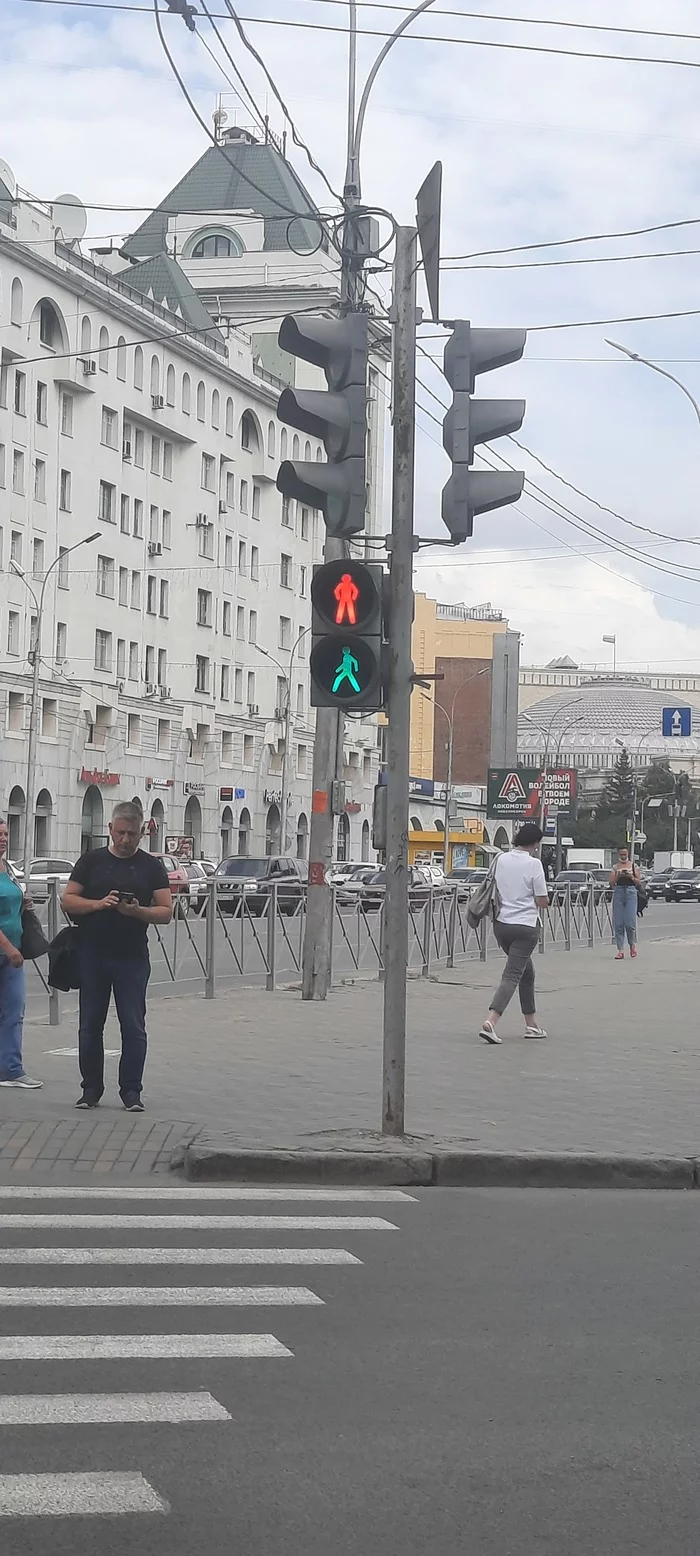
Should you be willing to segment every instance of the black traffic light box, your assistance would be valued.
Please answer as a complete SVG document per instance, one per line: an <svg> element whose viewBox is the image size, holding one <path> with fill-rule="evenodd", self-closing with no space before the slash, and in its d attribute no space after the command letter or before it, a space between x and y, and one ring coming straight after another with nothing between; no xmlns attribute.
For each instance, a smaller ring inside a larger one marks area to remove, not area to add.
<svg viewBox="0 0 700 1556"><path fill-rule="evenodd" d="M311 705L351 709L355 707L376 711L383 707L382 672L382 584L384 572L380 564L370 564L354 559L341 559L315 567L311 588L312 610L312 646L310 658L311 684Z"/></svg>
<svg viewBox="0 0 700 1556"><path fill-rule="evenodd" d="M329 389L317 390L289 387L282 392L276 409L280 420L322 440L328 461L286 459L279 466L276 485L281 493L322 511L329 535L343 539L361 532L365 525L367 501L366 478L368 315L356 314L333 320L320 316L285 316L280 326L278 340L281 347L291 355L322 368Z"/></svg>
<svg viewBox="0 0 700 1556"><path fill-rule="evenodd" d="M481 400L472 398L477 376L521 359L526 341L526 331L519 329L473 328L468 320L452 321L452 332L445 345L443 364L444 377L452 390L452 402L443 421L443 445L451 461L451 474L442 492L442 518L455 544L472 536L474 516L517 501L522 492L524 477L522 472L510 470L476 470L472 468L477 446L516 431L522 425L525 409L524 400Z"/></svg>

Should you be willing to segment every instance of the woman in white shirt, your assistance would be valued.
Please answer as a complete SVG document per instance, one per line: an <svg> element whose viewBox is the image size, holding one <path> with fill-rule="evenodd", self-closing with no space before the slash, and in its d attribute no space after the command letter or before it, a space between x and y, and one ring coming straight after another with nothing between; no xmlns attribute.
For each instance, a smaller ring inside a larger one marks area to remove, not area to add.
<svg viewBox="0 0 700 1556"><path fill-rule="evenodd" d="M501 855L496 863L495 882L501 902L494 924L495 937L499 946L508 957L501 981L492 999L487 1018L482 1024L479 1034L488 1044L501 1044L496 1030L498 1022L518 987L521 1007L525 1018L525 1038L546 1038L546 1032L538 1025L535 1004L535 975L532 957L539 940L539 910L545 908L549 901L543 867L537 855L543 834L541 829L535 822L527 822L520 829L509 852Z"/></svg>

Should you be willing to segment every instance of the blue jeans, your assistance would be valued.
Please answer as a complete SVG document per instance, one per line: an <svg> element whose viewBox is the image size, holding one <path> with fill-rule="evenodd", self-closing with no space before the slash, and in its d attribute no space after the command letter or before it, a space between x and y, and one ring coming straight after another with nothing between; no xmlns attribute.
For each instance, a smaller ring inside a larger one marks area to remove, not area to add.
<svg viewBox="0 0 700 1556"><path fill-rule="evenodd" d="M0 1079L16 1079L24 1073L22 1054L22 1032L25 1007L25 979L24 966L13 967L6 957L0 957Z"/></svg>
<svg viewBox="0 0 700 1556"><path fill-rule="evenodd" d="M151 969L148 956L126 960L102 957L83 951L80 955L79 1026L79 1061L84 1091L97 1098L102 1096L104 1089L104 1053L103 1034L111 997L113 992L121 1033L122 1049L119 1071L119 1091L123 1099L128 1093L140 1095L147 1048L145 1021L146 991Z"/></svg>
<svg viewBox="0 0 700 1556"><path fill-rule="evenodd" d="M617 884L613 896L613 917L616 945L618 951L623 951L625 946L625 936L631 946L637 943L637 915L638 899L636 887Z"/></svg>

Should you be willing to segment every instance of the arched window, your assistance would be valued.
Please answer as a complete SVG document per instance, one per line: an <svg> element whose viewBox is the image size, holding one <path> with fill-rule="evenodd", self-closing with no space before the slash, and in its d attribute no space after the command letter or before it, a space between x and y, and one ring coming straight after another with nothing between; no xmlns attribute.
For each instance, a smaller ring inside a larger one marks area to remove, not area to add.
<svg viewBox="0 0 700 1556"><path fill-rule="evenodd" d="M186 371L183 375L181 400L182 410L184 414L189 415L191 408L191 382L189 374Z"/></svg>
<svg viewBox="0 0 700 1556"><path fill-rule="evenodd" d="M103 372L108 372L109 368L109 334L106 326L101 326L99 333L99 369Z"/></svg>
<svg viewBox="0 0 700 1556"><path fill-rule="evenodd" d="M218 390L214 389L212 393L211 408L211 424L214 429L218 429L220 424L220 396Z"/></svg>
<svg viewBox="0 0 700 1556"><path fill-rule="evenodd" d="M369 823L366 819L362 825L361 848L361 857L363 862L369 862L370 844L370 830Z"/></svg>
<svg viewBox="0 0 700 1556"><path fill-rule="evenodd" d="M296 854L298 859L307 859L309 829L307 815L302 812L297 819L296 840Z"/></svg>
<svg viewBox="0 0 700 1556"><path fill-rule="evenodd" d="M305 443L304 454L304 461L311 461L312 456L310 440L307 439Z"/></svg>
<svg viewBox="0 0 700 1556"><path fill-rule="evenodd" d="M238 852L239 856L248 856L250 846L251 824L251 817L248 809L245 806L240 813L238 828Z"/></svg>
<svg viewBox="0 0 700 1556"><path fill-rule="evenodd" d="M175 407L176 385L175 367L171 364L167 367L166 382L166 400L167 406Z"/></svg>
<svg viewBox="0 0 700 1556"><path fill-rule="evenodd" d="M275 458L276 438L276 431L274 421L269 421L268 428L267 453L269 458Z"/></svg>
<svg viewBox="0 0 700 1556"><path fill-rule="evenodd" d="M48 854L50 846L50 831L53 808L52 796L48 790L43 789L38 792L35 808L34 827L34 857Z"/></svg>
<svg viewBox="0 0 700 1556"><path fill-rule="evenodd" d="M39 305L39 338L42 345L52 350L60 349L64 342L64 331L57 311L53 303L47 299L43 299Z"/></svg>
<svg viewBox="0 0 700 1556"><path fill-rule="evenodd" d="M194 245L190 249L188 257L196 259L226 258L239 257L244 251L242 242L235 232L223 230L212 230L195 237Z"/></svg>
<svg viewBox="0 0 700 1556"><path fill-rule="evenodd" d="M155 354L151 356L150 373L150 390L151 396L156 397L160 395L160 363L158 358Z"/></svg>
<svg viewBox="0 0 700 1556"><path fill-rule="evenodd" d="M286 460L288 451L288 436L286 428L283 428L281 432L280 445L280 457L282 461Z"/></svg>
<svg viewBox="0 0 700 1556"><path fill-rule="evenodd" d="M240 441L242 449L251 452L260 451L260 441L256 419L250 411L245 411L241 419L240 430Z"/></svg>
<svg viewBox="0 0 700 1556"><path fill-rule="evenodd" d="M91 321L86 315L81 322L80 348L82 353L86 354L90 352L92 343Z"/></svg>
<svg viewBox="0 0 700 1556"><path fill-rule="evenodd" d="M234 408L233 399L229 396L226 401L225 416L225 430L226 436L232 437L234 432Z"/></svg>
<svg viewBox="0 0 700 1556"><path fill-rule="evenodd" d="M205 418L206 395L205 386L203 381L199 381L197 388L197 408L196 412L198 420L204 422Z"/></svg>
<svg viewBox="0 0 700 1556"><path fill-rule="evenodd" d="M23 301L23 288L21 280L16 277L13 280L11 290L11 311L10 315L11 323L15 325L21 325L22 321Z"/></svg>
<svg viewBox="0 0 700 1556"><path fill-rule="evenodd" d="M315 457L317 462L323 461L324 451L321 445L319 445L316 450L316 455Z"/></svg>
<svg viewBox="0 0 700 1556"><path fill-rule="evenodd" d="M126 381L126 345L125 338L120 335L117 342L116 369L117 378L122 381Z"/></svg>
<svg viewBox="0 0 700 1556"><path fill-rule="evenodd" d="M350 825L349 817L344 813L338 816L336 851L336 857L339 862L347 862L349 855Z"/></svg>
<svg viewBox="0 0 700 1556"><path fill-rule="evenodd" d="M297 461L300 457L300 441L298 436L295 432L292 442L292 459Z"/></svg>
<svg viewBox="0 0 700 1556"><path fill-rule="evenodd" d="M141 347L137 346L134 353L133 376L133 384L135 389L141 391L143 388L143 352Z"/></svg>

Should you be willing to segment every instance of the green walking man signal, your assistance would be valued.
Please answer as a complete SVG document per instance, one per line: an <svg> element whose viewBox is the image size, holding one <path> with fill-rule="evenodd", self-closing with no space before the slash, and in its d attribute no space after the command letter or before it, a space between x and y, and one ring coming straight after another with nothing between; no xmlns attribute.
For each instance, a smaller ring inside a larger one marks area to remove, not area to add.
<svg viewBox="0 0 700 1556"><path fill-rule="evenodd" d="M348 709L359 707L375 711L383 708L384 694L382 683L382 647L383 631L382 604L384 571L381 566L347 558L315 567L311 589L312 607L312 646L310 660L312 706L327 706Z"/></svg>

